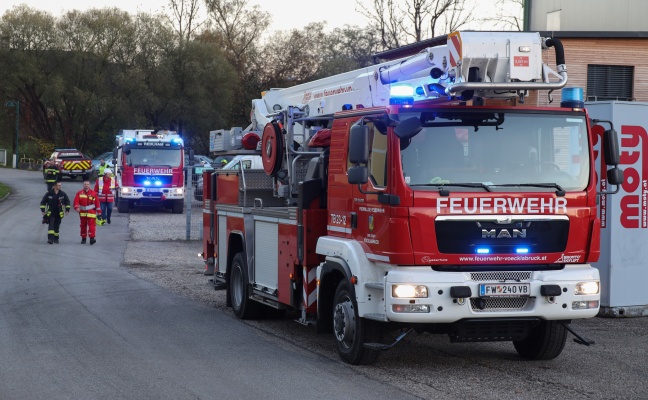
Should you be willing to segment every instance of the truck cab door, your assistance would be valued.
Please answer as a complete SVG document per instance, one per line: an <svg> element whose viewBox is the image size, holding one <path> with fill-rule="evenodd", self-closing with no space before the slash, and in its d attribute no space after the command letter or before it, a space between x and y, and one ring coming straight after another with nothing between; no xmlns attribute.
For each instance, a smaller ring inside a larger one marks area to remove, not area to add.
<svg viewBox="0 0 648 400"><path fill-rule="evenodd" d="M365 183L355 184L352 190L351 236L361 244L370 260L389 262L387 252L390 239L390 228L391 208L390 204L386 204L385 199L389 197L389 178L388 166L389 142L385 126L371 122L367 122L367 141L366 146L368 153L365 166L367 178ZM348 165L350 177L353 181L353 168L356 164L353 153L353 134L349 134L350 146Z"/></svg>

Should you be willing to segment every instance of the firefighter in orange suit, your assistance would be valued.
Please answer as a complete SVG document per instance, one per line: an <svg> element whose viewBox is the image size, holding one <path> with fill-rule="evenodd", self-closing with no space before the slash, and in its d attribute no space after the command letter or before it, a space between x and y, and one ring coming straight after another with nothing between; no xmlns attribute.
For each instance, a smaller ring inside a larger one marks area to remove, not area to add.
<svg viewBox="0 0 648 400"><path fill-rule="evenodd" d="M86 237L89 236L91 245L96 243L95 235L96 229L96 221L97 215L101 216L101 212L99 198L95 191L90 188L90 182L86 179L83 183L83 189L76 194L74 200L74 209L79 212L81 233L81 244L86 244Z"/></svg>

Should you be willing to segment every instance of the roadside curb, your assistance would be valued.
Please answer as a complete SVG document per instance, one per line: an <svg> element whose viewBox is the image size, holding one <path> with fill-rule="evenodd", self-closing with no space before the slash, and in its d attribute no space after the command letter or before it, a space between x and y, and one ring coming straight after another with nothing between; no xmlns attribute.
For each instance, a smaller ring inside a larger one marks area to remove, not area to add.
<svg viewBox="0 0 648 400"><path fill-rule="evenodd" d="M11 191L4 196L5 197L0 198L0 203L2 202L9 197L12 193Z"/></svg>

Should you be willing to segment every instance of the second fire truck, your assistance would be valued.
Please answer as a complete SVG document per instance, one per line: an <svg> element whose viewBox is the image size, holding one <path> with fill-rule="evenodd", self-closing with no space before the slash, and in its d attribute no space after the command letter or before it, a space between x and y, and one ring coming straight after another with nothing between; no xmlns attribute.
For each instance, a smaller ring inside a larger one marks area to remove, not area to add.
<svg viewBox="0 0 648 400"><path fill-rule="evenodd" d="M119 213L127 213L131 208L141 206L162 206L170 210L174 213L182 213L184 209L184 141L175 131L147 130L120 130L113 155L118 186L115 200Z"/></svg>

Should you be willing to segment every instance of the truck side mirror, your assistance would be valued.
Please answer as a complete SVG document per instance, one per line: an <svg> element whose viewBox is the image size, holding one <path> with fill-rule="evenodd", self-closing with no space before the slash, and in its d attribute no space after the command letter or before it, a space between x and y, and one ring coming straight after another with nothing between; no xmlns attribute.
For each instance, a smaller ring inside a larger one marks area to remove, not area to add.
<svg viewBox="0 0 648 400"><path fill-rule="evenodd" d="M607 180L609 184L615 185L619 185L623 184L624 180L624 175L622 170L615 166L615 167L608 170L607 171Z"/></svg>
<svg viewBox="0 0 648 400"><path fill-rule="evenodd" d="M348 169L348 182L351 184L363 184L367 183L368 179L368 170L366 166L355 166Z"/></svg>
<svg viewBox="0 0 648 400"><path fill-rule="evenodd" d="M113 162L113 166L115 163L116 158L117 160L118 154L118 150L116 147L113 151L113 156L112 154Z"/></svg>
<svg viewBox="0 0 648 400"><path fill-rule="evenodd" d="M405 120L401 122L394 128L394 132L400 139L405 140L410 139L419 133L423 129L420 119L417 117L413 117Z"/></svg>
<svg viewBox="0 0 648 400"><path fill-rule="evenodd" d="M350 128L349 143L349 161L354 164L365 164L368 162L369 154L369 146L368 142L369 132L369 128L365 125L354 125Z"/></svg>
<svg viewBox="0 0 648 400"><path fill-rule="evenodd" d="M613 165L615 166L619 164L619 145L617 132L613 128L608 130L604 131L603 141L604 149L603 148L605 164L609 165Z"/></svg>

